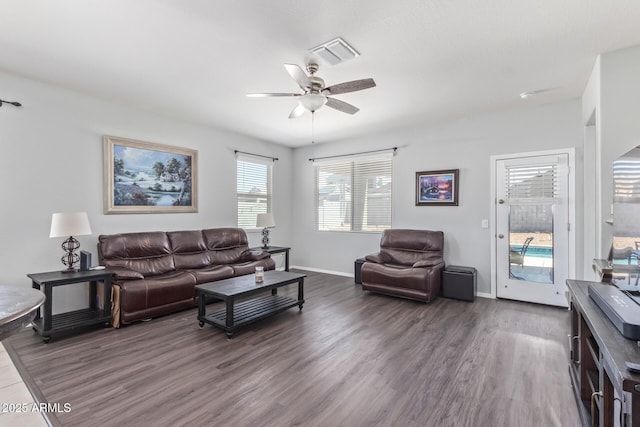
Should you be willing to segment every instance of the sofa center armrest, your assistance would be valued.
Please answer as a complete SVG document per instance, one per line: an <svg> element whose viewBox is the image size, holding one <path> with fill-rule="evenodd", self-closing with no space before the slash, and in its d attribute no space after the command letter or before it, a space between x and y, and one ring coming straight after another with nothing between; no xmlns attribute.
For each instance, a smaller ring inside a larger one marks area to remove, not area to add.
<svg viewBox="0 0 640 427"><path fill-rule="evenodd" d="M246 249L248 250L243 251L241 255L241 260L244 261L255 261L270 258L270 253L265 251L256 250L252 250Z"/></svg>
<svg viewBox="0 0 640 427"><path fill-rule="evenodd" d="M115 280L125 280L144 279L144 276L140 273L136 271L129 269L125 267L114 267L108 266L107 269L115 274Z"/></svg>

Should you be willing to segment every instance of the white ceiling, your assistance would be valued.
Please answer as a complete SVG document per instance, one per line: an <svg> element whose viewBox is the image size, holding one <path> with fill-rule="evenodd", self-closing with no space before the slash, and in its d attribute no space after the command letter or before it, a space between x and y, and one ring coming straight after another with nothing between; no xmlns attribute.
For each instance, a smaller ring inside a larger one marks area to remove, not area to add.
<svg viewBox="0 0 640 427"><path fill-rule="evenodd" d="M293 98L245 98L246 92L294 92L299 89L283 68L283 63L305 64L308 49L340 35L361 53L360 57L333 67L322 64L318 74L328 85L372 76L378 87L335 97L358 106L362 111L352 116L324 107L316 113L316 142L326 142L379 132L417 123L432 123L487 112L576 98L582 94L597 54L640 44L640 1L634 0L315 0L239 0L235 1L181 0L0 0L0 69L128 105L294 147L311 143L311 114L298 119L287 119L296 102ZM523 102L519 92L551 89Z"/></svg>

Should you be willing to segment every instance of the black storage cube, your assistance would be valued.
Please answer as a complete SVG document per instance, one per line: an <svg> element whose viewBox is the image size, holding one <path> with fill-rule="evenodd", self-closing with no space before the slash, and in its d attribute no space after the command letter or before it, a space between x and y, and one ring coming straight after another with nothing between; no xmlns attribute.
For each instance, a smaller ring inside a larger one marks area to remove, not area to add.
<svg viewBox="0 0 640 427"><path fill-rule="evenodd" d="M355 269L354 275L356 284L362 284L361 275L361 270L362 266L365 261L365 258L355 259L354 269Z"/></svg>
<svg viewBox="0 0 640 427"><path fill-rule="evenodd" d="M452 266L447 266L443 272L442 283L442 296L444 297L474 302L477 285L477 271L474 267L469 267L450 265Z"/></svg>

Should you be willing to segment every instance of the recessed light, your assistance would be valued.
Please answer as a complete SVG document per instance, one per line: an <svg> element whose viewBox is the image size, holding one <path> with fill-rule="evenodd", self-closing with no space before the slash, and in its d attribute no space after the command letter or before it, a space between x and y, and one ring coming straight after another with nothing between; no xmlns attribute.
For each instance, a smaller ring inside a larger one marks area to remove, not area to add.
<svg viewBox="0 0 640 427"><path fill-rule="evenodd" d="M534 96L555 90L557 88L543 88L545 89L540 89L536 90L523 92L519 94L520 98L523 99L527 99Z"/></svg>

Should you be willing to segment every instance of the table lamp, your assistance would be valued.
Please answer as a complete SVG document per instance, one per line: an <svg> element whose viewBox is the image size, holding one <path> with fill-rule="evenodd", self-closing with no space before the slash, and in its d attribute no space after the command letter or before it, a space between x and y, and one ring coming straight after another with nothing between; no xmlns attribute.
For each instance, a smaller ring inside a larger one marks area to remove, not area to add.
<svg viewBox="0 0 640 427"><path fill-rule="evenodd" d="M73 212L69 213L53 213L52 217L50 233L50 238L68 236L61 246L66 253L61 258L61 262L68 268L62 272L76 272L74 266L79 260L79 256L75 252L80 246L79 242L72 236L87 235L92 234L87 213L85 212Z"/></svg>
<svg viewBox="0 0 640 427"><path fill-rule="evenodd" d="M262 233L262 239L263 249L269 248L269 228L275 227L274 217L272 213L262 213L257 215L256 227L263 228Z"/></svg>

